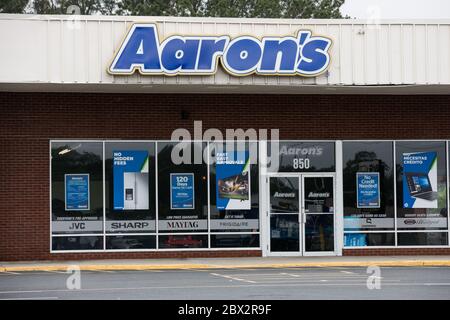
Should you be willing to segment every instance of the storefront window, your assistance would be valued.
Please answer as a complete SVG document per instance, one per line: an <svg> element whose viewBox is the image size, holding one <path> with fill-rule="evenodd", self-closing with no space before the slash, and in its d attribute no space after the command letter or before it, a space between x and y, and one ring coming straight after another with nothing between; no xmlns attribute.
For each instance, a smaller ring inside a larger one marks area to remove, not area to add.
<svg viewBox="0 0 450 320"><path fill-rule="evenodd" d="M397 226L398 230L409 230L413 231L426 230L448 230L447 213L447 172L446 146L445 142L435 141L397 141L396 146L397 188ZM447 244L447 238L443 238L437 235L437 239L430 234L398 233L398 245L429 245L437 243L442 244Z"/></svg>
<svg viewBox="0 0 450 320"><path fill-rule="evenodd" d="M105 161L106 215L105 228L107 234L140 233L156 233L156 213L155 154L155 142L105 142ZM106 248L117 249L141 249L156 248L154 235L143 236L114 237L108 237L106 241Z"/></svg>
<svg viewBox="0 0 450 320"><path fill-rule="evenodd" d="M259 234L211 234L211 248L257 248L260 246L259 239Z"/></svg>
<svg viewBox="0 0 450 320"><path fill-rule="evenodd" d="M370 230L374 231L387 230L394 230L395 226L394 217L394 172L393 149L393 142L373 141L367 141L363 142L343 142L343 181L344 215L344 227L345 231L361 231ZM362 235L359 237L367 239L359 243L370 245L372 236ZM381 238L376 241L377 245L394 245L388 237L385 243L381 242Z"/></svg>
<svg viewBox="0 0 450 320"><path fill-rule="evenodd" d="M128 250L151 249L156 249L156 235L134 235L130 236L124 235L116 235L114 236L106 236L106 248L113 250Z"/></svg>
<svg viewBox="0 0 450 320"><path fill-rule="evenodd" d="M157 142L158 154L158 177L159 233L208 232L208 195L207 197L208 183L207 165L203 160L203 153L206 148L206 143L197 142L193 143ZM192 247L198 247L195 241L185 241L185 246L189 247L188 243L192 243ZM168 241L169 245L173 241L169 239L180 239L174 238L160 237L160 240ZM202 246L208 246L207 241L202 240ZM160 243L160 248L169 246Z"/></svg>
<svg viewBox="0 0 450 320"><path fill-rule="evenodd" d="M208 235L164 235L159 237L159 249L173 249L194 248L208 248Z"/></svg>
<svg viewBox="0 0 450 320"><path fill-rule="evenodd" d="M281 141L278 143L268 143L268 155L270 158L270 162L268 165L268 172L335 172L335 142L307 142Z"/></svg>
<svg viewBox="0 0 450 320"><path fill-rule="evenodd" d="M395 233L344 233L344 247L355 247L378 246L395 246Z"/></svg>
<svg viewBox="0 0 450 320"><path fill-rule="evenodd" d="M251 142L243 144L234 144L227 147L227 143L210 143L210 150L211 157L210 166L210 228L212 232L259 232L259 174L257 158L258 150L257 143Z"/></svg>
<svg viewBox="0 0 450 320"><path fill-rule="evenodd" d="M51 161L52 201L51 205L52 211L52 235L66 234L70 235L93 234L103 234L103 142L52 142L51 147ZM53 237L53 250L68 250L103 249L102 237L74 237Z"/></svg>

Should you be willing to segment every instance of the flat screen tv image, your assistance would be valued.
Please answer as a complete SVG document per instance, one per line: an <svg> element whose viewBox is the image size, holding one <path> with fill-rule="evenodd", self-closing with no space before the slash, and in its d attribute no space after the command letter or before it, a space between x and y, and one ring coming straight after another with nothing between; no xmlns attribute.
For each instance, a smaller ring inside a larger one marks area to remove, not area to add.
<svg viewBox="0 0 450 320"><path fill-rule="evenodd" d="M220 198L240 200L249 200L249 176L247 171L240 174L227 177L218 180L218 193Z"/></svg>

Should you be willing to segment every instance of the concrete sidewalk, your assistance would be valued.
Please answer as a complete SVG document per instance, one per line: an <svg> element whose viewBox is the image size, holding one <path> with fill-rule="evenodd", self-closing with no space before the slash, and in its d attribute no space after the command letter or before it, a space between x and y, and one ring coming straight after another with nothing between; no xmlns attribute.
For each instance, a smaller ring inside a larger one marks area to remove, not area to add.
<svg viewBox="0 0 450 320"><path fill-rule="evenodd" d="M381 266L417 267L428 266L446 266L450 267L450 256L386 256L350 257L346 256L344 257L286 257L226 258L197 258L175 259L150 259L140 260L136 259L124 260L94 260L72 261L38 261L16 262L0 262L0 272L31 271L63 271L67 270L68 266L77 265L82 270L153 270L176 269L213 269L236 268L276 268L299 267L364 267L372 265Z"/></svg>

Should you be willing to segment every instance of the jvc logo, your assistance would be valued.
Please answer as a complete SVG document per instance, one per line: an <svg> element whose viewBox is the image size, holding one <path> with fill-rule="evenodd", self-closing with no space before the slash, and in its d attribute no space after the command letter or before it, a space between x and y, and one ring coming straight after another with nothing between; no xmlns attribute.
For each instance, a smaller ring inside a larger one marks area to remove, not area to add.
<svg viewBox="0 0 450 320"><path fill-rule="evenodd" d="M74 222L74 224L73 222L69 228L71 230L82 230L86 229L86 224L83 222Z"/></svg>

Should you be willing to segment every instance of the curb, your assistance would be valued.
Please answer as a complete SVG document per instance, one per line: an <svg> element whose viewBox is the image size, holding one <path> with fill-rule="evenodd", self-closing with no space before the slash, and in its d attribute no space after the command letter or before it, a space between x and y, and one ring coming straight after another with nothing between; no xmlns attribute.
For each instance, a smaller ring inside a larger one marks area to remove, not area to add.
<svg viewBox="0 0 450 320"><path fill-rule="evenodd" d="M370 266L389 267L450 267L450 260L412 260L410 261L362 261L340 262L328 262L316 263L312 262L296 263L264 264L265 263L255 264L237 264L233 265L205 264L178 264L156 265L137 264L97 265L79 265L80 270L85 271L111 271L134 270L178 270L201 269L224 269L247 268L267 268L322 267L366 267ZM0 272L15 272L38 271L67 271L68 268L76 265L68 264L66 265L46 265L16 266L4 266L0 267Z"/></svg>

